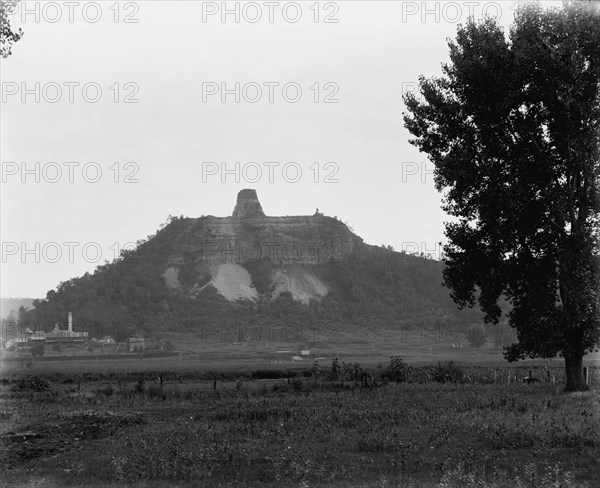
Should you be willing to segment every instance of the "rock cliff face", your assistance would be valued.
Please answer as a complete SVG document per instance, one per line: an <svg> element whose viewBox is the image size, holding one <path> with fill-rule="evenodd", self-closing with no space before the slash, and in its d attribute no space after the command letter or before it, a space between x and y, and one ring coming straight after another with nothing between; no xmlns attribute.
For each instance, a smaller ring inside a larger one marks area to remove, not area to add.
<svg viewBox="0 0 600 488"><path fill-rule="evenodd" d="M363 243L362 239L351 232L346 225L336 219L318 214L307 216L266 217L254 190L241 190L232 217L204 217L191 220L185 232L181 234L174 244L174 253L171 257L171 263L176 264L187 258L208 264L232 263L242 263L267 258L274 264L316 264L339 261L343 257L351 254Z"/></svg>
<svg viewBox="0 0 600 488"><path fill-rule="evenodd" d="M322 296L327 288L316 279L306 266L337 262L356 251L364 242L350 231L346 225L336 219L322 215L274 217L265 216L255 190L246 189L239 192L232 217L204 217L190 220L185 230L175 240L169 259L169 267L165 272L165 278L170 287L178 287L180 272L185 268L187 275L193 275L192 293L199 291L208 283L213 284L226 298L232 298L229 289L248 290L238 283L234 285L233 281L248 280L242 272L234 273L231 265L266 260L273 265L272 282L276 294L289 290L298 300L307 301L313 292L315 297ZM256 299L256 293L250 293L238 294L238 298ZM299 269L306 269L305 277Z"/></svg>

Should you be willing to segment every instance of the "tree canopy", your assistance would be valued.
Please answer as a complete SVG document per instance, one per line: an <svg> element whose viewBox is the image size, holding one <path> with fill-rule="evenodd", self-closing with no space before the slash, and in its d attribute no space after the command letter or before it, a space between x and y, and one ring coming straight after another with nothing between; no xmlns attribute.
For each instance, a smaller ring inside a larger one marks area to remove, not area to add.
<svg viewBox="0 0 600 488"><path fill-rule="evenodd" d="M8 15L11 13L17 2L16 0L8 1L10 0L0 0L0 57L6 58L12 53L11 49L12 45L20 40L23 36L23 32L20 28L18 31L13 31L9 22Z"/></svg>
<svg viewBox="0 0 600 488"><path fill-rule="evenodd" d="M405 126L416 137L410 141L434 162L436 188L444 194L443 208L454 220L446 224L446 235L444 280L459 307L481 306L487 322L497 323L502 314L498 302L503 295L510 301L509 324L517 330L517 341L504 349L508 361L531 357L551 358L559 354L565 358L568 390L585 389L582 372L582 356L594 350L599 341L600 279L599 235L600 109L600 13L593 7L574 5L549 11L538 5L518 10L508 37L493 18L460 26L455 40L449 41L450 63L443 65L443 76L420 80L421 99L408 93Z"/></svg>

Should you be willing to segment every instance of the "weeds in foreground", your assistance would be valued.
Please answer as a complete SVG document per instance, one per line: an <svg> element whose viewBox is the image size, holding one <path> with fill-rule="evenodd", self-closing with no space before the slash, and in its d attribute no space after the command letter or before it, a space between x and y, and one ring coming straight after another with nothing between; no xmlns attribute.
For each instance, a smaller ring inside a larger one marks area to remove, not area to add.
<svg viewBox="0 0 600 488"><path fill-rule="evenodd" d="M527 464L516 472L510 472L497 468L486 474L480 469L474 469L470 467L466 467L464 463L460 462L455 466L447 466L437 488L554 488L585 488L589 486L587 483L577 482L573 473L564 469L561 463L543 463L540 467L532 463Z"/></svg>
<svg viewBox="0 0 600 488"><path fill-rule="evenodd" d="M382 381L379 388L367 388L361 381L363 367L339 365L343 379L330 381L328 373L319 378L297 374L252 381L250 372L242 378L237 376L213 390L213 381L160 383L150 376L132 378L126 383L118 376L109 381L84 382L82 391L73 383L51 382L48 390L12 388L16 381L0 384L3 407L0 417L15 428L0 442L0 476L28 477L32 471L60 486L152 485L213 486L377 486L414 486L514 488L592 486L599 473L594 454L600 442L597 390L575 397L561 394L553 384L493 384L485 378L494 377L494 370L480 370L483 384L479 383L472 367L441 365L446 373L456 367L476 381L432 381L433 366L406 369L400 358L394 363L401 381Z"/></svg>

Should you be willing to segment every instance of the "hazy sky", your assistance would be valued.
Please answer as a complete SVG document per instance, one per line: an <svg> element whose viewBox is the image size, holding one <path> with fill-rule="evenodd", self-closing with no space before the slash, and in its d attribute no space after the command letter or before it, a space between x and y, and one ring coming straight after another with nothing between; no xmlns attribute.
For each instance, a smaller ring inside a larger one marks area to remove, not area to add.
<svg viewBox="0 0 600 488"><path fill-rule="evenodd" d="M13 48L13 55L1 62L2 101L1 132L2 190L1 194L2 270L0 295L42 297L58 284L112 259L121 247L155 232L170 214L190 217L231 215L239 189L255 187L266 215L306 215L318 210L347 222L368 244L390 244L397 250L436 252L436 243L443 240L443 215L426 158L408 143L409 135L403 126L403 90L413 89L419 75L439 75L441 63L447 60L447 38L454 36L458 24L470 16L499 15L502 25L510 25L517 2L403 2L399 1L275 2L227 2L225 18L222 2L179 1L81 2L24 2L10 18L14 27L22 27L26 35Z"/></svg>

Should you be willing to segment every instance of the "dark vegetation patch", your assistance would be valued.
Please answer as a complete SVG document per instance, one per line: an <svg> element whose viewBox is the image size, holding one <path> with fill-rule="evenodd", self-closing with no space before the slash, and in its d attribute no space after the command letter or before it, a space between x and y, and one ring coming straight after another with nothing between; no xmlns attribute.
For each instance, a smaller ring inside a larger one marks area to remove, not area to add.
<svg viewBox="0 0 600 488"><path fill-rule="evenodd" d="M51 456L76 447L76 445L86 441L122 435L130 426L143 424L145 420L141 414L123 412L90 410L67 412L59 412L55 419L23 426L16 431L10 431L2 434L0 449L0 464L6 469L37 458Z"/></svg>
<svg viewBox="0 0 600 488"><path fill-rule="evenodd" d="M37 392L46 391L50 389L50 382L46 379L33 376L25 378L19 379L14 382L11 387L11 392Z"/></svg>

